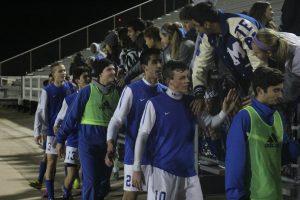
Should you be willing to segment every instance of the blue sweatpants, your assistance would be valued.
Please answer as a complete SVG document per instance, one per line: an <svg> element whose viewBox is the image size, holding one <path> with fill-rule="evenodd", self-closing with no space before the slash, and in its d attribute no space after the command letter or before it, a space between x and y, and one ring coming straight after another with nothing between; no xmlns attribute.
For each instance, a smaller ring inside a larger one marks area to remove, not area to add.
<svg viewBox="0 0 300 200"><path fill-rule="evenodd" d="M82 169L83 178L82 183L82 200L102 200L109 193L110 189L110 178L112 170L112 167L107 167L105 163L106 147L98 145L88 145L84 143L79 142L79 153Z"/></svg>

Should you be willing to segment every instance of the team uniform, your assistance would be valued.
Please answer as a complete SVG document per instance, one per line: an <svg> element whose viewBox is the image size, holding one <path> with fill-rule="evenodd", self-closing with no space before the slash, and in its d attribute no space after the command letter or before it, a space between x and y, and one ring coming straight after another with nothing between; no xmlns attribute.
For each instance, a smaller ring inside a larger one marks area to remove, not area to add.
<svg viewBox="0 0 300 200"><path fill-rule="evenodd" d="M64 98L68 95L72 94L75 90L74 86L69 82L63 82L62 86L58 87L53 83L50 84L43 88L41 93L40 102L37 109L37 115L41 116L42 126L47 127L46 131L47 131L46 154L50 154L55 155L57 154L55 146L56 141L55 136L53 130L54 123L57 116L61 108ZM46 180L46 186L48 193L48 199L54 198L54 180Z"/></svg>
<svg viewBox="0 0 300 200"><path fill-rule="evenodd" d="M46 153L49 154L56 154L56 151L54 146L53 145L55 141L55 138L53 130L54 123L57 116L61 108L64 98L68 95L72 94L75 90L73 85L72 84L68 82L64 82L62 86L61 87L57 87L54 83L49 84L49 85L42 89L40 100L40 102L38 105L37 111L36 115L41 116L42 126L46 127L47 138L46 147Z"/></svg>
<svg viewBox="0 0 300 200"><path fill-rule="evenodd" d="M191 98L177 94L168 89L166 92L150 99L147 103L141 121L136 143L135 151L134 170L138 171L141 164L141 152L145 151L149 154L149 158L152 167L148 185L148 199L177 200L190 199L203 199L202 191L198 177L195 170L194 159L194 152L195 118L189 108Z"/></svg>
<svg viewBox="0 0 300 200"><path fill-rule="evenodd" d="M92 83L80 90L77 97L71 106L70 112L66 116L62 126L62 131L67 135L74 133L73 130L77 123L78 125L78 147L83 176L82 195L82 199L86 200L103 199L108 194L110 187L110 182L111 168L106 166L104 161L107 149L106 140L107 127L119 100L119 95L116 89L112 86L104 86L93 80Z"/></svg>
<svg viewBox="0 0 300 200"><path fill-rule="evenodd" d="M126 123L125 149L124 164L124 191L139 191L132 184L132 176L133 170L132 168L134 160L134 148L140 122L146 102L151 98L163 92L165 86L159 83L152 85L143 78L143 79L128 85L124 90L121 96L120 100L108 127L108 135L107 140L116 140L118 131L122 124ZM143 172L145 175L146 184L143 186L143 190L147 192L147 187L149 167L149 161L147 158L147 154L145 153L142 159L142 164Z"/></svg>
<svg viewBox="0 0 300 200"><path fill-rule="evenodd" d="M41 135L42 139L42 146L41 146L44 151L44 158L45 156L46 144L46 140L45 140L47 133L47 128L43 123L41 115L41 112L37 112L35 113L34 126L34 130L33 134L35 138ZM44 160L45 158L40 162L39 169L39 173L38 178L37 180L31 181L29 185L37 189L41 189L44 178L44 177L46 170L46 163L48 163ZM41 99L40 97L37 108L39 108L40 107Z"/></svg>
<svg viewBox="0 0 300 200"><path fill-rule="evenodd" d="M252 50L251 43L257 31L261 26L256 20L248 16L241 14L235 14L225 13L218 11L220 16L221 34L219 35L214 34L210 35L203 34L200 43L194 62L192 80L193 78L193 87L202 86L206 86L205 70L207 66L214 65L216 60L215 55L219 57L235 78L241 89L242 95L247 95L252 71L259 66L266 65L266 63L264 63L255 56Z"/></svg>
<svg viewBox="0 0 300 200"><path fill-rule="evenodd" d="M267 200L272 199L277 200L282 199L281 186L281 155L290 156L295 159L300 153L294 150L299 149L299 145L289 140L286 134L283 133L283 123L280 114L275 110L253 98L251 106L248 106L240 111L235 117L233 121L227 138L225 167L226 165L225 183L227 199L258 199ZM284 143L286 143L289 152L282 154L282 148Z"/></svg>
<svg viewBox="0 0 300 200"><path fill-rule="evenodd" d="M66 154L64 162L67 164L76 165L80 164L79 163L78 150L78 133L77 135L78 130L78 126L75 126L73 132L69 135L65 135L63 131L62 132L60 128L56 136L57 140L57 142L63 144L66 140ZM78 95L78 91L66 97L64 101L61 109L59 113L55 122L55 125L59 126L63 121L66 115L66 114L70 112L71 106L74 101Z"/></svg>

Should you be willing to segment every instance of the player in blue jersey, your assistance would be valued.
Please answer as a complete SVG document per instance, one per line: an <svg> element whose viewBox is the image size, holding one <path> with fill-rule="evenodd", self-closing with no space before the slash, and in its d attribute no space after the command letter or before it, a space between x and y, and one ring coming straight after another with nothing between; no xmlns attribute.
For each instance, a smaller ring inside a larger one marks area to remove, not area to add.
<svg viewBox="0 0 300 200"><path fill-rule="evenodd" d="M123 200L133 200L137 198L139 190L132 185L132 180L134 153L134 148L140 122L146 102L151 98L163 92L164 86L158 82L162 77L162 70L160 53L159 49L150 48L142 52L140 58L140 62L144 70L144 75L143 79L128 85L123 91L117 107L112 118L111 119L108 127L107 146L108 146L107 153L107 158L113 155L119 128L124 124L126 124L125 148L124 165L124 191ZM146 191L147 187L147 178L149 163L145 154L142 160L142 168L146 178L146 185L144 185L143 190ZM107 160L107 164L112 164L111 161Z"/></svg>
<svg viewBox="0 0 300 200"><path fill-rule="evenodd" d="M46 144L47 164L46 170L45 177L46 188L48 192L48 199L54 199L54 181L56 165L57 158L57 154L55 148L55 136L53 130L54 123L57 116L61 108L64 98L72 93L73 93L74 89L73 85L65 80L66 74L66 70L64 65L60 63L54 63L51 67L51 71L53 78L53 82L44 88L43 88L41 93L40 102L37 109L37 115L41 116L42 127L43 126L47 127L47 140ZM40 135L35 137L39 140Z"/></svg>
<svg viewBox="0 0 300 200"><path fill-rule="evenodd" d="M187 95L190 82L189 77L189 68L183 63L179 61L169 61L163 68L163 76L168 87L166 92L152 98L147 102L141 121L135 146L135 150L133 172L133 183L138 189L142 189L142 181L141 160L142 156L145 151L149 154L149 159L152 166L151 173L148 184L148 199L174 200L195 199L203 199L200 183L195 168L194 153L195 117L191 111L189 106L192 99Z"/></svg>
<svg viewBox="0 0 300 200"><path fill-rule="evenodd" d="M108 124L118 103L119 95L114 85L115 79L115 68L110 60L105 58L100 60L95 60L93 64L93 71L92 73L95 79L87 86L79 91L78 95L72 104L70 110L65 117L61 130L66 136L74 134L74 127L78 125L78 138L78 150L83 174L82 195L82 199L87 200L103 200L110 190L110 183L111 167L105 166L105 158L107 149L106 142L107 138L106 136ZM58 143L62 144L59 140Z"/></svg>
<svg viewBox="0 0 300 200"><path fill-rule="evenodd" d="M63 195L63 199L69 199L71 195L72 184L78 174L79 165L78 150L78 133L77 135L78 128L74 126L74 133L68 136L64 135L64 133L59 128L66 114L66 113L70 112L71 106L73 102L76 98L78 94L78 91L66 97L64 101L61 109L56 119L54 127L54 132L57 133L56 137L58 143L56 147L57 151L59 157L63 157L64 152L60 151L62 150L66 140L66 146L65 159L64 161L66 165L67 171L66 177L64 181L63 188L64 193ZM86 67L77 67L73 73L73 81L77 86L79 90L86 86L90 81L89 69Z"/></svg>
<svg viewBox="0 0 300 200"><path fill-rule="evenodd" d="M35 113L34 126L34 133L33 133L35 140L36 144L40 146L44 151L43 153L43 157L40 163L39 168L39 172L38 177L37 179L30 182L29 185L34 188L39 189L43 188L42 187L43 182L45 173L46 171L47 156L45 152L46 146L47 127L43 126L42 120L41 117L38 112ZM45 87L50 83L52 82L52 75L50 72L49 77L49 79L45 80L43 83L43 87ZM38 108L40 103L40 98L38 104L37 108Z"/></svg>

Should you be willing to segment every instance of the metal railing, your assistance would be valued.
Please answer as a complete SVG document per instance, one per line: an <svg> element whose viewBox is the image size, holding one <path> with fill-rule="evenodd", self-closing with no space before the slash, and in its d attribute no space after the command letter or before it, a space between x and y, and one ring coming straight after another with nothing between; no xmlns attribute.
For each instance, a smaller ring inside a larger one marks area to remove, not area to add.
<svg viewBox="0 0 300 200"><path fill-rule="evenodd" d="M142 18L145 20L152 20L163 15L167 14L169 12L179 8L191 2L191 0L149 0L145 2L110 16L100 20L87 26L83 27L72 32L62 36L36 47L0 62L0 75L2 75L2 66L11 64L10 65L15 68L21 65L27 64L27 67L19 68L19 75L23 75L27 73L27 72L31 72L40 67L34 67L34 65L43 66L57 60L61 60L63 57L68 56L85 48L89 47L90 43L99 41L101 36L103 37L100 39L103 39L108 30L114 29L120 24L125 22L132 18ZM76 37L76 34L81 34L78 41L72 40L73 42L66 40L71 37ZM67 49L63 49L63 45L64 41L66 43ZM104 25L99 31L99 25ZM78 43L82 45L73 46ZM122 18L123 15L126 15L126 18ZM44 58L43 62L40 61ZM49 48L42 49L46 47ZM56 51L56 53L52 53ZM17 73L16 71L13 72Z"/></svg>

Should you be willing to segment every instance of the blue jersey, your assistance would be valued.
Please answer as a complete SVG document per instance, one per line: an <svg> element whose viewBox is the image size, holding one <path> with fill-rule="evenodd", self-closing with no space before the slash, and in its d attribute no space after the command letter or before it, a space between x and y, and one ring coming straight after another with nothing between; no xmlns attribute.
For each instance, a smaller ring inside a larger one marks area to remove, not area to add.
<svg viewBox="0 0 300 200"><path fill-rule="evenodd" d="M247 161L248 149L249 144L247 138L247 133L250 133L251 123L249 113L245 110L241 110L234 118L229 131L227 138L225 166L226 166L225 177L225 183L226 193L227 199L242 199L247 194L245 182L246 176L246 170L248 165ZM259 115L262 120L267 124L271 126L273 123L273 115L275 111L274 109L262 103L255 99L253 99L251 105ZM300 148L299 143L292 140L284 133L283 142L283 159L289 156L291 160L296 160L300 153Z"/></svg>
<svg viewBox="0 0 300 200"><path fill-rule="evenodd" d="M61 87L57 87L53 82L44 88L47 94L47 111L46 115L48 122L47 135L52 136L54 136L53 127L57 116L61 108L64 98L68 95L72 94L75 90L73 85L69 82L65 82Z"/></svg>
<svg viewBox="0 0 300 200"><path fill-rule="evenodd" d="M180 101L172 98L165 93L151 99L155 112L156 118L148 140L150 146L145 150L149 152L149 157L152 165L174 175L182 177L190 177L196 175L194 164L194 149L195 119L189 107L191 100L188 96L184 96Z"/></svg>
<svg viewBox="0 0 300 200"><path fill-rule="evenodd" d="M133 97L132 101L132 105L130 111L127 116L126 128L125 147L125 152L124 163L130 165L132 165L134 160L134 151L135 143L140 123L140 121L142 117L146 102L151 98L156 96L166 90L166 87L161 84L157 84L156 86L150 86L146 84L142 79L138 81L128 85L132 92ZM149 164L149 161L147 160L146 153L144 153L142 160L142 164Z"/></svg>
<svg viewBox="0 0 300 200"><path fill-rule="evenodd" d="M78 125L76 124L75 128L74 126L74 130L73 134L68 135L67 140L67 144L65 145L70 146L76 148L78 147L78 133L77 135L78 129ZM78 95L78 92L74 92L74 93L66 97L65 100L68 106L67 112L65 113L69 113L72 108L72 104Z"/></svg>

